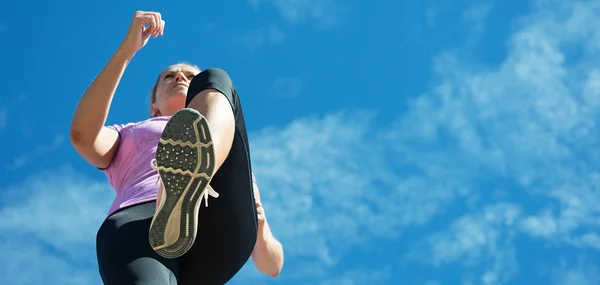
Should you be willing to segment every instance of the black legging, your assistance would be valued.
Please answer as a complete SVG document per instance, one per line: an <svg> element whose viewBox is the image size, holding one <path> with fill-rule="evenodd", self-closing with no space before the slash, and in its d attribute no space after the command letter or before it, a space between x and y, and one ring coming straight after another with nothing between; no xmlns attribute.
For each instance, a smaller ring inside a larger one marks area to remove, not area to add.
<svg viewBox="0 0 600 285"><path fill-rule="evenodd" d="M146 285L169 285L182 284L177 282L179 275L179 260L163 258L152 249L148 241L148 230L154 214L156 203L150 202L126 208L116 212L106 219L100 228L97 235L97 255L100 274L104 284L117 285L135 284Z"/></svg>
<svg viewBox="0 0 600 285"><path fill-rule="evenodd" d="M219 198L211 200L208 208L201 206L198 218L198 232L194 245L186 254L174 260L165 259L154 252L149 243L149 227L155 211L155 203L145 203L120 210L108 217L99 230L97 237L97 251L100 273L105 285L222 285L231 279L248 260L256 242L257 232L257 217L252 186L252 172L247 134L240 99L233 83L226 72L220 69L210 68L195 76L190 84L186 105L199 93L206 89L215 89L222 93L230 102L235 118L235 131L234 140L228 156L211 180L210 184L219 194Z"/></svg>

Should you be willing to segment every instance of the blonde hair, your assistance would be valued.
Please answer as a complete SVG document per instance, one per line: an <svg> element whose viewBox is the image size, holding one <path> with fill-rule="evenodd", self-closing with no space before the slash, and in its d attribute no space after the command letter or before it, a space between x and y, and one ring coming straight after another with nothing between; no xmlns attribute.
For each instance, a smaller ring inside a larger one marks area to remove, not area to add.
<svg viewBox="0 0 600 285"><path fill-rule="evenodd" d="M163 73L166 69L164 69L164 70L160 72L156 81L151 91L149 96L150 98L150 114L151 118L157 116L153 112L152 108L152 104L154 104L156 100L156 96L157 88L158 84ZM180 64L185 65L192 67L196 69L200 72L201 70L198 66L187 62L178 62L178 63L171 65L171 66Z"/></svg>

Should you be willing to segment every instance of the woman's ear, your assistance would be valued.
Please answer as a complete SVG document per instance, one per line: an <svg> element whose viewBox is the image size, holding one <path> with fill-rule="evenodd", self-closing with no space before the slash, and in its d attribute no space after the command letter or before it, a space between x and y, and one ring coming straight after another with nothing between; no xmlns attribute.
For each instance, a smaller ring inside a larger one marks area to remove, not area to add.
<svg viewBox="0 0 600 285"><path fill-rule="evenodd" d="M157 108L155 103L152 103L151 108L151 117L157 117L161 115L160 110Z"/></svg>

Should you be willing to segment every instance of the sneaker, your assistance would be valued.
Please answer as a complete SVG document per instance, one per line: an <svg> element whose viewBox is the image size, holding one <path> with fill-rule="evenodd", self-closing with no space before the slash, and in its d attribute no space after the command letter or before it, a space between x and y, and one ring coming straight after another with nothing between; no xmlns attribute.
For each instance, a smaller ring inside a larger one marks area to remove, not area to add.
<svg viewBox="0 0 600 285"><path fill-rule="evenodd" d="M177 258L186 253L194 243L197 231L197 220L199 208L203 198L208 208L208 195L217 198L218 194L209 185L215 169L215 154L208 122L199 112L193 109L185 108L174 114L166 124L156 150L156 159L151 162L152 166L158 171L160 178L160 184L157 199L157 208L149 230L149 242L153 249L160 255L166 258Z"/></svg>

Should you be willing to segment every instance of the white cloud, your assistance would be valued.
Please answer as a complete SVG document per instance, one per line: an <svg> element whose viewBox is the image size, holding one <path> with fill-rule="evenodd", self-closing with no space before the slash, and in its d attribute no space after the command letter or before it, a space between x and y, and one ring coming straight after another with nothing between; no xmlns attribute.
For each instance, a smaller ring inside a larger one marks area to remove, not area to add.
<svg viewBox="0 0 600 285"><path fill-rule="evenodd" d="M439 232L427 237L422 245L416 248L407 256L411 259L420 260L431 264L438 268L450 263L456 262L468 268L484 264L489 264L476 273L479 277L476 284L501 284L511 278L517 271L517 267L513 243L515 232L513 228L520 214L520 209L517 205L505 204L498 204L487 206L483 211L471 213L458 218L451 223L449 230Z"/></svg>
<svg viewBox="0 0 600 285"><path fill-rule="evenodd" d="M600 272L594 261L588 258L580 256L575 262L567 262L563 260L560 261L560 265L551 272L553 283L551 284L562 285L594 285L600 283Z"/></svg>
<svg viewBox="0 0 600 285"><path fill-rule="evenodd" d="M309 118L296 121L283 129L267 129L251 137L254 169L266 200L266 208L280 237L287 242L287 249L294 255L317 259L326 266L333 266L345 249L363 239L369 226L385 217L378 213L377 205L384 199L370 194L369 189L373 189L373 182L390 172L381 161L381 152L377 148L376 142L369 141L367 134L371 121L372 115L367 113L357 114L340 113L322 118ZM294 227L283 226L291 221ZM330 248L331 244L336 244L336 251ZM353 218L357 214L361 215L360 219ZM381 234L388 229L381 228ZM303 250L310 247L311 251Z"/></svg>
<svg viewBox="0 0 600 285"><path fill-rule="evenodd" d="M304 84L304 83L300 78L294 77L278 77L272 84L269 89L268 93L272 96L282 98L293 98L297 97L301 94Z"/></svg>
<svg viewBox="0 0 600 285"><path fill-rule="evenodd" d="M330 27L339 23L341 14L343 10L341 3L335 0L250 0L251 5L258 9L263 4L270 4L276 8L288 22L295 23L303 21L308 21L320 27Z"/></svg>
<svg viewBox="0 0 600 285"><path fill-rule="evenodd" d="M522 222L522 229L532 235L532 236L549 238L556 234L557 230L557 222L554 216L547 210L542 212L539 216L529 217L525 218Z"/></svg>
<svg viewBox="0 0 600 285"><path fill-rule="evenodd" d="M0 237L0 246L3 261L0 266L0 273L7 284L98 284L99 277L96 265L95 238L97 229L105 216L112 197L112 190L107 183L95 182L83 177L69 168L60 167L51 171L27 177L22 184L0 190Z"/></svg>
<svg viewBox="0 0 600 285"><path fill-rule="evenodd" d="M28 164L33 160L38 159L42 156L44 156L55 151L64 144L64 137L62 134L58 134L49 142L45 141L41 144L36 146L30 151L22 154L13 159L13 161L5 167L10 170L15 170L19 169Z"/></svg>
<svg viewBox="0 0 600 285"><path fill-rule="evenodd" d="M7 126L8 118L8 108L5 106L0 106L0 132L2 132L5 128Z"/></svg>
<svg viewBox="0 0 600 285"><path fill-rule="evenodd" d="M261 186L264 203L275 233L284 243L287 257L302 265L292 268L286 268L286 275L280 279L314 284L335 278L344 284L363 284L369 280L381 282L389 275L384 271L371 270L367 272L356 269L332 277L330 272L337 262L349 248L371 236L373 231L377 236L386 236L396 230L395 224L387 225L381 224L387 213L379 211L377 207L385 198L372 195L370 191L377 177L363 174L380 173L383 177L390 174L380 162L381 154L374 146L369 145L368 134L372 116L368 113L340 113L322 118L312 118L295 121L283 129L266 129L253 136L253 155L256 175ZM82 280L86 279L97 280L94 248L95 234L110 204L112 190L107 183L81 178L79 174L69 169L58 169L36 177L28 177L25 183L0 191L3 207L0 213L0 232L12 239L17 237L32 245L32 254L49 263L48 267L30 269L40 273L52 269L54 273L45 280ZM36 276L20 277L13 269L27 265L12 256L21 254L19 247L5 250L8 258L15 261L3 268L9 279L27 278L15 284L40 284ZM240 275L247 280L235 279L239 283L251 282L255 284L268 279L254 270L250 263ZM348 157L352 153L367 153L373 150L373 155ZM78 273L65 276L76 263ZM361 214L359 220L349 215ZM18 245L11 242L5 247Z"/></svg>
<svg viewBox="0 0 600 285"><path fill-rule="evenodd" d="M564 232L570 232L582 225L590 225L590 219L598 213L593 205L600 197L591 186L597 184L598 175L590 165L598 160L594 146L599 140L594 134L599 109L580 93L581 87L578 83L593 78L596 70L588 61L595 52L582 54L579 60L571 61L561 49L569 45L586 50L594 44L588 39L598 33L587 25L573 34L571 22L583 17L595 10L598 2L587 2L591 7L583 8L581 4L570 4L552 1L552 9L546 7L523 22L524 26L511 37L507 58L497 69L477 68L463 62L451 54L442 55L437 60L439 87L413 101L407 114L398 122L397 127L408 131L418 121L420 129L415 131L397 132L389 136L393 140L421 144L422 152L416 153L404 143L397 143L399 149L410 158L413 164L426 169L452 165L455 170L445 170L460 179L469 178L475 183L482 180L511 183L526 194L553 199L561 204L558 220L559 226Z"/></svg>
<svg viewBox="0 0 600 285"><path fill-rule="evenodd" d="M474 4L463 12L462 18L471 28L471 34L469 38L470 44L474 44L478 42L480 38L485 32L485 22L492 10L493 6L494 6L492 2L482 2Z"/></svg>
<svg viewBox="0 0 600 285"><path fill-rule="evenodd" d="M276 25L272 25L256 29L248 33L238 37L237 40L238 41L250 50L254 50L266 44L280 44L286 39L286 35L282 29Z"/></svg>
<svg viewBox="0 0 600 285"><path fill-rule="evenodd" d="M476 283L508 282L518 269L514 263L518 250L512 237L520 231L545 239L550 243L561 242L563 246L575 242L581 246L591 246L597 237L600 195L596 190L599 174L594 166L599 163L597 125L600 112L595 94L599 92L597 64L598 46L596 40L599 34L593 27L599 22L593 15L600 7L600 2L582 2L538 1L538 12L520 21L521 27L510 37L506 60L496 67L488 67L463 61L455 54L442 54L436 59L437 86L425 94L414 99L407 112L386 136L401 154L397 163L414 169L438 181L449 181L446 192L451 193L455 185L462 185L465 197L476 197L475 205L489 203L499 191L505 193L503 199L517 204L521 212L512 222L517 226L503 227L476 214L470 214L454 220L449 230L436 233L426 239L433 250L432 262L439 265L454 262L470 265L494 264L489 270L470 280Z"/></svg>
<svg viewBox="0 0 600 285"><path fill-rule="evenodd" d="M375 270L363 269L349 270L338 276L330 277L316 284L327 285L331 284L348 285L378 284L389 284L390 272L390 268L382 268L384 269ZM316 283L307 283L310 284L314 284Z"/></svg>
<svg viewBox="0 0 600 285"><path fill-rule="evenodd" d="M457 55L445 53L435 59L436 84L429 91L409 102L407 109L393 124L379 122L375 112L348 111L296 120L281 128L267 128L251 135L253 164L271 226L285 246L287 261L284 273L276 282L310 284L331 281L331 275L348 284L371 284L396 282L393 268L370 272L344 267L343 263L353 249L378 241L395 239L408 247L419 245L408 257L431 266L454 266L452 272L465 284L500 284L510 282L519 272L518 256L525 253L515 239L532 236L540 244L551 243L556 246L578 246L593 250L598 237L600 193L596 189L600 182L597 166L600 161L600 138L597 134L600 111L600 68L599 19L600 1L572 2L546 0L535 2L535 13L519 21L508 42L505 60L497 66L485 66L464 61ZM79 261L90 256L94 231L106 208L86 208L105 200L87 197L81 189L94 193L106 187L95 182L44 180L18 186L2 195L5 207L0 213L0 230L60 249L65 254L43 251L44 258L57 261L52 265L64 269L70 258ZM596 270L568 269L558 279L564 284L597 281ZM237 282L257 284L268 280L247 265ZM59 202L55 193L65 193L70 205L82 205L67 209L51 207ZM57 215L64 219L77 215L78 228L49 218ZM406 256L402 250L385 248L401 261ZM55 241L63 239L81 248L73 249ZM429 267L430 279L441 279ZM17 199L11 198L15 193L28 194ZM20 223L18 217L35 223ZM39 209L57 209L50 213ZM71 278L89 278L82 274ZM56 189L39 185L56 185Z"/></svg>

